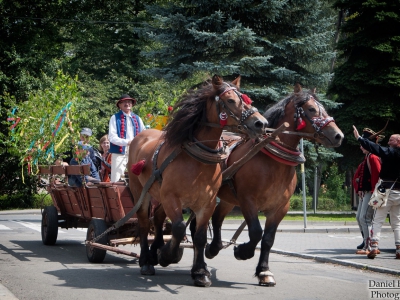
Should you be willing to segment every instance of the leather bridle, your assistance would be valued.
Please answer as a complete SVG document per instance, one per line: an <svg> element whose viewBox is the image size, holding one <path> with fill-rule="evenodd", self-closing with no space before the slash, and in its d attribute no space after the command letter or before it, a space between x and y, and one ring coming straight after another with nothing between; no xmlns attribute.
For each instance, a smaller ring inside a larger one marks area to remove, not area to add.
<svg viewBox="0 0 400 300"><path fill-rule="evenodd" d="M251 105L249 109L245 109L243 102L242 94L237 90L237 88L225 82L223 83L226 87L219 95L215 96L216 105L217 109L218 116L222 119L229 117L226 113L227 111L228 115L233 118L238 122L237 128L242 131L241 127L246 127L242 125L245 121L248 118L259 110ZM239 98L240 100L241 109L241 113L240 117L236 116L223 101L220 101L220 97L226 93L227 92L233 90Z"/></svg>
<svg viewBox="0 0 400 300"><path fill-rule="evenodd" d="M295 104L295 108L296 112L295 111L294 116L295 124L297 124L299 119L303 116L309 121L316 132L314 135L315 139L316 137L325 138L325 136L322 130L325 127L331 122L335 122L334 118L329 116L325 117L322 114L322 110L326 111L325 110L321 103L318 102L312 95L308 95L305 100L297 104ZM302 107L303 105L311 99L313 99L319 109L319 116L317 117L311 117L306 113Z"/></svg>

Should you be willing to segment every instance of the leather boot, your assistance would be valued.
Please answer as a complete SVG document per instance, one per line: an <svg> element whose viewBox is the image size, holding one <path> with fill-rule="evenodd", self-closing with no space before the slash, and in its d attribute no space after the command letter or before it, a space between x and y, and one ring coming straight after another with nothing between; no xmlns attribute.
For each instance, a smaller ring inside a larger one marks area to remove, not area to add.
<svg viewBox="0 0 400 300"><path fill-rule="evenodd" d="M367 255L368 258L373 259L375 258L378 253L378 250L380 254L380 251L378 249L378 242L371 242L371 250Z"/></svg>

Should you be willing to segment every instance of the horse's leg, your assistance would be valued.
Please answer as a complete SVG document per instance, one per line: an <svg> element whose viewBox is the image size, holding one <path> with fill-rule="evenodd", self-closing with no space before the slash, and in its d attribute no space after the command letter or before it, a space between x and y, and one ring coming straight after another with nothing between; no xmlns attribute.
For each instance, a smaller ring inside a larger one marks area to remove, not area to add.
<svg viewBox="0 0 400 300"><path fill-rule="evenodd" d="M209 208L202 211L196 213L196 231L193 237L194 250L194 254L193 265L191 271L191 275L195 285L203 287L207 287L211 285L211 279L210 281L211 274L207 269L207 265L204 259L204 248L207 242L207 237L208 221L212 213Z"/></svg>
<svg viewBox="0 0 400 300"><path fill-rule="evenodd" d="M269 269L269 257L270 251L273 245L277 229L284 216L285 216L289 208L289 201L286 205L268 217L265 224L265 228L261 243L261 249L259 261L256 270L256 274L255 274L258 278L260 285L269 286L275 286L276 284L273 273Z"/></svg>
<svg viewBox="0 0 400 300"><path fill-rule="evenodd" d="M226 215L235 207L231 204L224 201L220 201L215 210L212 216L212 222L213 238L211 244L207 244L205 250L205 255L209 260L215 257L223 247L221 234L221 230L222 224Z"/></svg>
<svg viewBox="0 0 400 300"><path fill-rule="evenodd" d="M155 210L153 219L153 223L155 231L154 241L150 247L150 263L157 266L158 262L157 251L164 245L163 232L163 225L166 218L166 215L164 210L162 206L160 204Z"/></svg>
<svg viewBox="0 0 400 300"><path fill-rule="evenodd" d="M168 203L168 206L164 206L165 212L172 221L172 233L171 240L169 241L163 246L158 250L158 262L161 266L165 267L177 260L179 256L179 248L180 244L184 237L186 233L186 223L184 222L180 202L173 198L165 199L165 203Z"/></svg>
<svg viewBox="0 0 400 300"><path fill-rule="evenodd" d="M155 273L154 265L158 263L151 259L151 254L149 249L148 236L150 229L149 211L150 199L151 198L150 194L146 193L145 197L141 206L137 212L138 221L139 225L139 232L141 252L140 251L139 265L141 268L141 275L154 275Z"/></svg>
<svg viewBox="0 0 400 300"><path fill-rule="evenodd" d="M262 237L263 232L259 220L258 216L258 212L256 204L249 200L250 201L242 202L247 204L241 206L242 212L247 224L248 228L249 242L241 244L234 248L234 255L236 259L241 260L246 260L252 258L254 255L256 247Z"/></svg>

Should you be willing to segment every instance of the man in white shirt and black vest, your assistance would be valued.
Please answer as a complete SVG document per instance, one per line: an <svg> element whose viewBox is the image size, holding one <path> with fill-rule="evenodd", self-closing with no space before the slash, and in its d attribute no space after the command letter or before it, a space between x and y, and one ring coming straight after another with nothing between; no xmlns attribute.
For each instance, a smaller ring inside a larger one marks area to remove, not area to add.
<svg viewBox="0 0 400 300"><path fill-rule="evenodd" d="M111 160L111 182L116 182L120 180L125 171L128 159L128 149L131 142L135 136L145 129L144 123L139 116L131 112L132 107L136 104L137 100L124 93L119 99L116 104L120 111L115 114L110 118L109 125L109 131L108 136L110 143L110 148L109 153L112 153Z"/></svg>

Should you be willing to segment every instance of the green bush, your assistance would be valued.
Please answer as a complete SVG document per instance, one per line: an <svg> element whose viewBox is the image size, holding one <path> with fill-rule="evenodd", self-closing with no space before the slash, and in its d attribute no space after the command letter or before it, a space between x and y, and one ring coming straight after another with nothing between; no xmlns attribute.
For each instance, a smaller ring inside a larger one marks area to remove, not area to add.
<svg viewBox="0 0 400 300"><path fill-rule="evenodd" d="M350 193L344 185L345 179L345 173L339 173L338 167L336 163L334 163L325 174L326 177L324 178L325 186L320 190L320 194L322 197L326 197L331 199L335 199L339 206L347 205L346 204L350 198Z"/></svg>
<svg viewBox="0 0 400 300"><path fill-rule="evenodd" d="M345 204L343 204L338 201L333 200L335 199L324 197L319 197L318 199L317 210L328 211L347 211L351 209L350 204L351 203ZM295 194L291 197L290 202L290 206L289 210L294 211L302 211L303 209L303 198L301 194ZM306 210L312 210L312 206L313 198L310 196L306 196Z"/></svg>
<svg viewBox="0 0 400 300"><path fill-rule="evenodd" d="M47 194L38 194L34 196L33 203L33 207L31 208L44 208L45 206L49 206L53 205L53 202L51 197L50 194L46 193Z"/></svg>
<svg viewBox="0 0 400 300"><path fill-rule="evenodd" d="M53 203L50 194L35 194L31 197L29 197L24 194L18 193L19 194L5 195L0 195L0 210L20 209L39 208L52 205Z"/></svg>

